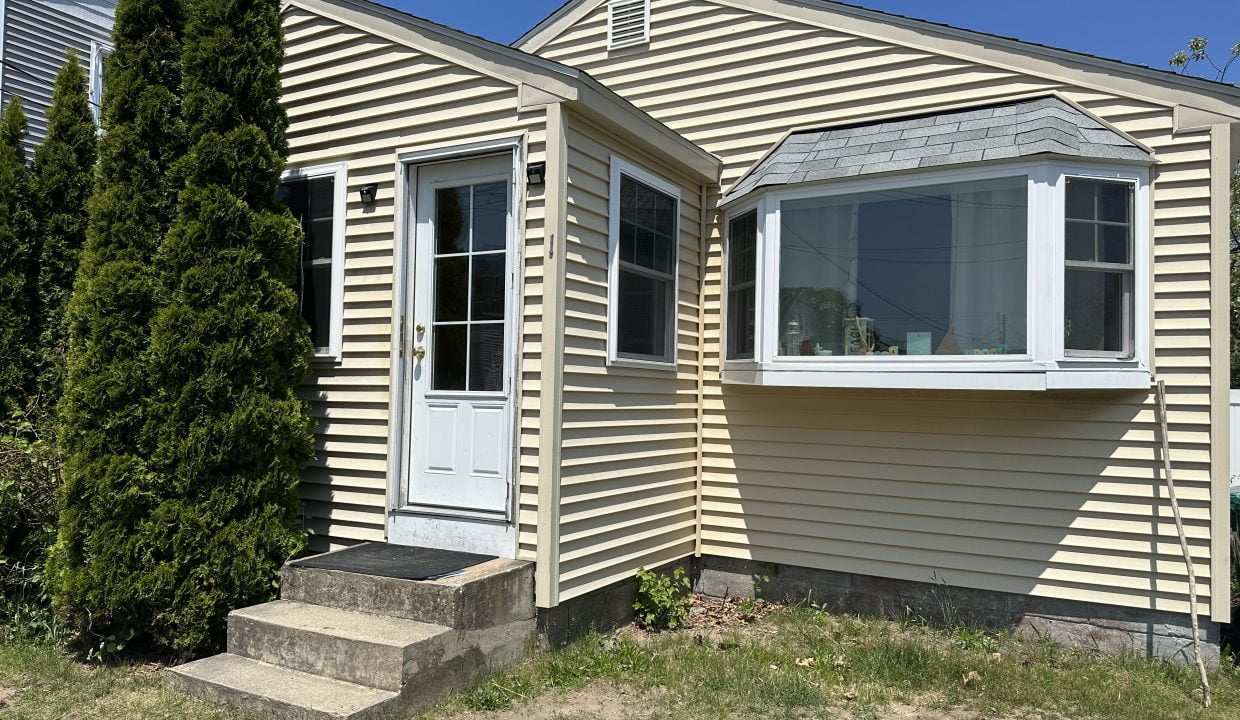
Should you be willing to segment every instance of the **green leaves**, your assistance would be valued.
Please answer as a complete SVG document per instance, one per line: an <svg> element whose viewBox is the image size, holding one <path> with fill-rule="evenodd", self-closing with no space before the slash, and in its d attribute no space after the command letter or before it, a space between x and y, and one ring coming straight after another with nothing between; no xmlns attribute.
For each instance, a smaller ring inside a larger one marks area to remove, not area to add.
<svg viewBox="0 0 1240 720"><path fill-rule="evenodd" d="M687 618L689 611L691 584L683 568L677 567L670 576L657 574L640 567L637 574L639 585L633 608L636 612L638 622L646 628L659 630L666 629L674 630L682 626Z"/></svg>

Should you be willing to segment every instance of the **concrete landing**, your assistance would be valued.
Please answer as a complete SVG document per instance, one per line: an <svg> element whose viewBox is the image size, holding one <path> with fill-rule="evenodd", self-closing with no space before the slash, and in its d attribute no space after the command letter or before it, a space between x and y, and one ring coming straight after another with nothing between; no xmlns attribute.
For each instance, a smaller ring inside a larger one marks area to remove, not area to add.
<svg viewBox="0 0 1240 720"><path fill-rule="evenodd" d="M228 618L228 652L169 670L170 683L176 688L218 702L280 718L366 718L422 710L449 693L520 660L534 644L536 631L532 563L509 560L490 560L438 581L406 580L345 571L285 566L280 600L234 611Z"/></svg>

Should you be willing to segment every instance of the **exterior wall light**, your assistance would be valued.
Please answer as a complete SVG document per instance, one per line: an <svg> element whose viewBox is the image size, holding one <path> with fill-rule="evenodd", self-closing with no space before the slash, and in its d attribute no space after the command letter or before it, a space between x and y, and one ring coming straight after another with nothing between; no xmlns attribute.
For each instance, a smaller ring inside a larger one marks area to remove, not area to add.
<svg viewBox="0 0 1240 720"><path fill-rule="evenodd" d="M371 183L361 187L359 191L361 201L365 204L370 204L376 201L378 185L377 183Z"/></svg>
<svg viewBox="0 0 1240 720"><path fill-rule="evenodd" d="M531 186L544 184L546 171L546 162L539 162L537 163L530 163L527 167L527 184Z"/></svg>

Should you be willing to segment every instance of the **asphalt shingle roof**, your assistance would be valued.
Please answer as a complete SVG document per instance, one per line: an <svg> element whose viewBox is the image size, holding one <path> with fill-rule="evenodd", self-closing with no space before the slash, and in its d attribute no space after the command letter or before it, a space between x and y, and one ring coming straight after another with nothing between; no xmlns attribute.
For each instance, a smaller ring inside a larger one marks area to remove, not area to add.
<svg viewBox="0 0 1240 720"><path fill-rule="evenodd" d="M1056 96L860 125L792 133L730 189L725 198L728 202L763 187L818 181L869 174L1026 157L1043 154L1152 163L1152 156L1129 140Z"/></svg>

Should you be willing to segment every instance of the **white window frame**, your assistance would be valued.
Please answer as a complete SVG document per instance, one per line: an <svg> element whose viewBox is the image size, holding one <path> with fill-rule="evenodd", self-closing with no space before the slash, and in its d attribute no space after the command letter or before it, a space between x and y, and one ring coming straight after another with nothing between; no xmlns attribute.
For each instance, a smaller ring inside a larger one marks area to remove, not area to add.
<svg viewBox="0 0 1240 720"><path fill-rule="evenodd" d="M756 348L753 360L724 359L724 382L780 386L795 386L951 389L1042 390L1069 388L1149 388L1152 285L1151 208L1148 167L1085 161L1037 161L896 174L815 184L774 187L724 209L724 235L732 219L757 207L759 214ZM1028 353L1021 355L904 356L878 359L862 356L782 356L778 354L778 321L781 203L789 200L880 191L966 181L1022 176L1028 179L1027 318ZM1132 354L1122 357L1083 356L1064 349L1064 217L1066 179L1070 177L1134 183L1133 250ZM725 236L722 316L725 351L727 327L727 240Z"/></svg>
<svg viewBox="0 0 1240 720"><path fill-rule="evenodd" d="M650 11L650 0L608 0L607 7L607 41L609 50L616 50L647 45L650 41L651 32ZM628 10L635 7L640 7L643 26L640 35L630 39L617 41L614 34L615 24L615 13L619 10Z"/></svg>
<svg viewBox="0 0 1240 720"><path fill-rule="evenodd" d="M92 40L90 49L88 97L95 120L98 125L101 121L104 62L113 50L113 46L107 43Z"/></svg>
<svg viewBox="0 0 1240 720"><path fill-rule="evenodd" d="M313 357L314 362L340 362L342 355L343 319L344 303L345 253L348 187L347 163L334 163L286 170L281 176L281 182L308 180L330 176L334 177L332 256L329 344L326 348L315 347Z"/></svg>
<svg viewBox="0 0 1240 720"><path fill-rule="evenodd" d="M680 232L681 192L678 186L616 155L612 155L610 161L608 264L608 305L607 348L609 365L657 369L675 369L677 365L678 347L678 322L680 259ZM662 358L622 356L619 352L617 333L618 329L620 206L621 176L626 176L672 198L675 203L673 237L673 255L670 299L667 320L666 356Z"/></svg>

